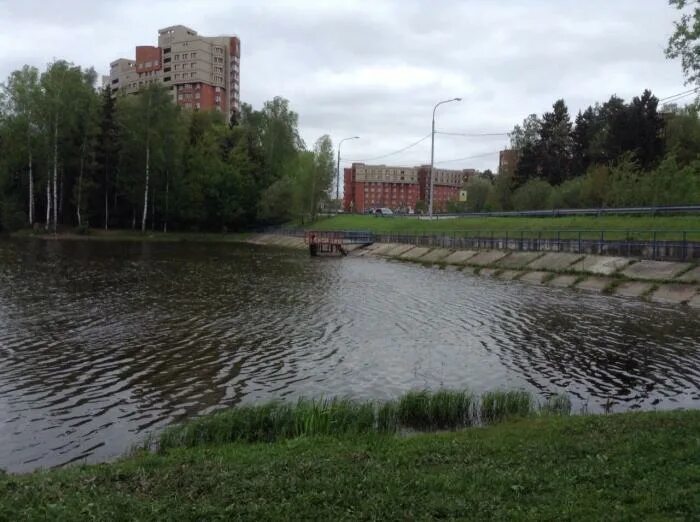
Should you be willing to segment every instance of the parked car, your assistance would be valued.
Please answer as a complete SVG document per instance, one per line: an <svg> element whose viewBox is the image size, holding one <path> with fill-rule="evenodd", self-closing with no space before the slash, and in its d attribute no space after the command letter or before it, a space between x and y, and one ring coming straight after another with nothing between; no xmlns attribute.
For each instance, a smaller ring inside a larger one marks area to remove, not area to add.
<svg viewBox="0 0 700 522"><path fill-rule="evenodd" d="M375 215L380 216L391 216L394 214L392 210L388 208L377 208L375 211Z"/></svg>

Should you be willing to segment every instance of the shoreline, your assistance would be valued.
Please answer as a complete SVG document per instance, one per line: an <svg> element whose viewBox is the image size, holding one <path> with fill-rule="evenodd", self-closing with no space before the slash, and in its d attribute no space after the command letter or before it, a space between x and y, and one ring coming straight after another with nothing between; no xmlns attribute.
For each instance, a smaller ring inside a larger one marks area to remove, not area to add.
<svg viewBox="0 0 700 522"><path fill-rule="evenodd" d="M528 283L631 298L637 298L656 303L681 305L700 310L700 266L692 263L640 260L620 257L545 251L536 252L495 250L464 250L415 246L411 244L389 243L374 243L367 246L349 248L351 256L370 256L443 268L448 267L468 274L494 278L504 281L520 281ZM268 234L253 234L245 240L253 244L296 249L306 249L303 238Z"/></svg>
<svg viewBox="0 0 700 522"><path fill-rule="evenodd" d="M172 232L148 231L142 234L141 232L121 229L105 231L101 229L92 229L86 234L79 234L75 232L60 232L56 234L42 231L37 233L27 229L7 234L9 239L34 239L46 241L118 241L141 242L189 242L212 243L237 243L244 242L253 234L248 232L232 233L186 232Z"/></svg>
<svg viewBox="0 0 700 522"><path fill-rule="evenodd" d="M64 519L207 519L221 517L247 520L292 519L316 520L372 518L385 520L446 518L511 519L604 519L612 513L624 518L665 518L693 519L700 511L700 480L696 438L700 425L700 411L674 411L524 418L486 427L402 437L386 435L311 436L270 443L232 443L173 449L157 454L142 451L109 464L77 466L22 475L0 474L0 514L13 520Z"/></svg>

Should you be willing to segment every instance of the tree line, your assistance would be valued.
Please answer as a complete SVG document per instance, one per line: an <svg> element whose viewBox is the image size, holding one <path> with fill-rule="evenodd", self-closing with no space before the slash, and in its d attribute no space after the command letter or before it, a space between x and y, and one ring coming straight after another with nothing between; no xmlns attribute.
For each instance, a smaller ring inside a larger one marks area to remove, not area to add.
<svg viewBox="0 0 700 522"><path fill-rule="evenodd" d="M84 231L89 227L153 230L235 230L267 223L278 223L303 216L313 219L328 199L334 176L333 148L329 136L320 137L309 151L298 132L298 115L291 109L288 100L278 97L265 103L259 111L245 104L233 122L217 112L195 112L183 110L172 101L171 92L161 86L150 86L135 96L112 96L110 89L96 89L97 73L58 59L41 72L30 65L13 72L0 87L0 229L16 229L28 226L52 231L69 227Z"/></svg>
<svg viewBox="0 0 700 522"><path fill-rule="evenodd" d="M670 105L659 111L659 100L648 89L628 103L614 95L607 101L579 112L572 123L565 100L556 100L551 110L541 115L531 114L511 132L511 147L519 151L519 160L514 170L506 170L495 177L481 176L471 179L467 185L467 202L461 209L473 211L496 210L534 210L543 209L688 204L700 202L700 119L696 103L681 107Z"/></svg>

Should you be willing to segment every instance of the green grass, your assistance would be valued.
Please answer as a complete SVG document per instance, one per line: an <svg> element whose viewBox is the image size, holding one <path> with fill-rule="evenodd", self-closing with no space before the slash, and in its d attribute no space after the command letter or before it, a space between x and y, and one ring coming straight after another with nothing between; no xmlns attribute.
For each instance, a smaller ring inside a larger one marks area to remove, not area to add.
<svg viewBox="0 0 700 522"><path fill-rule="evenodd" d="M238 407L196 419L166 429L154 440L146 440L145 447L165 451L173 448L223 444L233 442L273 442L297 437L371 434L391 434L404 430L426 431L463 428L479 424L487 424L537 414L553 413L552 401L558 405L557 414L570 414L571 404L566 397L552 398L540 407L529 393L518 391L499 391L486 393L480 399L466 391L441 390L436 392L416 391L408 392L397 400L383 403L359 402L343 399L300 400L294 404L275 402L261 405Z"/></svg>
<svg viewBox="0 0 700 522"><path fill-rule="evenodd" d="M320 230L365 230L381 233L423 234L438 233L461 234L467 236L490 237L492 233L503 238L507 232L512 237L536 238L541 234L541 238L577 238L580 230L584 239L599 239L600 231L605 230L605 239L623 239L629 237L639 240L651 240L654 236L653 231L657 231L656 235L657 239L683 239L683 231L688 232L687 239L700 240L700 216L664 216L660 217L638 216L579 216L554 218L498 217L440 219L431 221L408 217L397 217L387 218L358 215L343 215L322 219L305 228Z"/></svg>
<svg viewBox="0 0 700 522"><path fill-rule="evenodd" d="M20 476L0 476L0 520L421 520L444 519L477 520L698 520L700 509L700 412L633 413L599 416L546 416L525 418L498 425L455 432L410 436L350 435L342 437L306 437L274 443L240 443L173 450L162 454L141 453L112 464L69 468Z"/></svg>

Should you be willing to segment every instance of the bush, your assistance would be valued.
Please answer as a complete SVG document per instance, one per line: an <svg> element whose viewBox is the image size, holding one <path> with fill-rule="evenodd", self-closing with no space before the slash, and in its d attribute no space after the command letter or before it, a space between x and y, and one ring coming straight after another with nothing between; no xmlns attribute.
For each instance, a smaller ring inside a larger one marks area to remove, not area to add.
<svg viewBox="0 0 700 522"><path fill-rule="evenodd" d="M472 212L480 212L485 211L493 189L493 185L488 180L475 177L473 177L468 180L466 187L467 193L467 208Z"/></svg>
<svg viewBox="0 0 700 522"><path fill-rule="evenodd" d="M542 210L547 208L550 202L552 191L552 186L547 182L541 179L535 179L527 182L517 189L513 194L513 205L515 210Z"/></svg>
<svg viewBox="0 0 700 522"><path fill-rule="evenodd" d="M582 177L572 179L568 180L558 186L553 188L551 195L550 207L554 209L579 208L583 206L583 194L584 178Z"/></svg>

